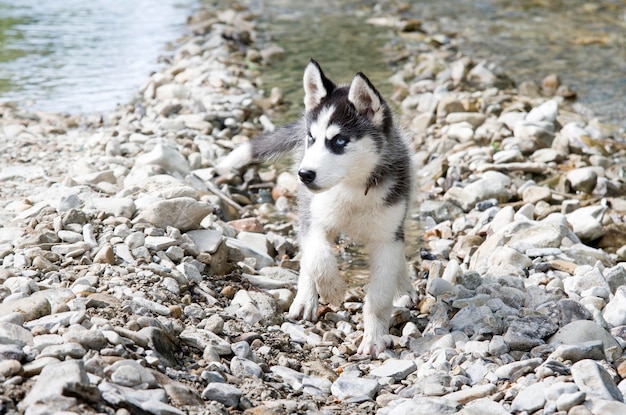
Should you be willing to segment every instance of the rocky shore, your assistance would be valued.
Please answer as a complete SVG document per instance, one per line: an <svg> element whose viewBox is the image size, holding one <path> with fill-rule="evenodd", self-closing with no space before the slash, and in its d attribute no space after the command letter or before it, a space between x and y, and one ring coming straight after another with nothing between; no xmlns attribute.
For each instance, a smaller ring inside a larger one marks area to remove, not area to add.
<svg viewBox="0 0 626 415"><path fill-rule="evenodd" d="M190 35L180 43L167 66L153 75L132 102L102 116L73 116L27 112L5 104L0 113L0 414L266 414L569 414L624 414L626 386L626 201L626 136L609 128L575 104L574 93L554 76L517 86L494 66L456 53L454 36L438 32L436 24L380 14L369 22L397 31L397 41L388 53L397 68L392 80L399 118L415 142L418 187L413 222L423 230L412 233L408 255L420 301L416 309L395 309L388 349L378 361L354 354L362 336L362 298L367 287L354 284L341 308L322 307L319 322L289 321L284 313L293 299L298 270L298 249L295 236L294 175L276 166L252 166L240 172L218 171L214 166L236 145L273 126L268 115L280 108L281 92L262 93L259 67L280 55L280 47L256 48L254 23L244 9L198 13L190 22ZM337 246L338 255L356 249L343 242Z"/></svg>

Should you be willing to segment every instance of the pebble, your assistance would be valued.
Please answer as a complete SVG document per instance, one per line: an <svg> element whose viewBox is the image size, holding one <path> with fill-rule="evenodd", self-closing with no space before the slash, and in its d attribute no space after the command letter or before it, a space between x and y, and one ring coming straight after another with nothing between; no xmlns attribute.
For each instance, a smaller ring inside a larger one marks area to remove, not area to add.
<svg viewBox="0 0 626 415"><path fill-rule="evenodd" d="M237 388L231 385L223 383L211 383L203 390L201 395L203 399L213 401L219 402L228 408L236 408L239 404L242 394L242 392Z"/></svg>
<svg viewBox="0 0 626 415"><path fill-rule="evenodd" d="M626 158L623 133L613 132L560 96L545 99L539 86L525 85L520 96L496 65L457 55L459 38L440 34L436 25L394 17L391 27L413 27L396 49L404 55L393 76L398 119L415 141L417 177L416 206L407 255L419 304L395 308L386 351L377 360L355 354L362 337L363 296L368 287L351 283L346 303L339 307L321 305L317 323L288 320L286 316L297 286L299 253L294 217L297 176L273 165L243 167L236 173L214 167L238 144L275 127L266 110L285 101L278 89L268 98L260 89L265 63L283 54L279 46L257 50L254 22L242 7L221 12L197 12L190 20L190 31L132 102L100 117L31 113L5 105L0 128L15 144L1 151L0 164L3 198L0 207L0 373L6 393L0 412L33 414L128 413L172 414L227 413L481 414L532 413L624 413L623 359L626 274L623 231L626 210L620 167ZM343 240L337 246L342 275L360 274L358 249ZM542 89L558 91L558 75L545 78ZM13 165L15 160L31 160L33 165Z"/></svg>
<svg viewBox="0 0 626 415"><path fill-rule="evenodd" d="M331 392L333 396L340 400L344 400L357 397L365 397L373 399L379 390L379 384L376 380L370 379L358 378L347 376L341 376L331 385Z"/></svg>
<svg viewBox="0 0 626 415"><path fill-rule="evenodd" d="M580 391L585 393L589 397L595 397L611 401L612 399L623 403L623 396L609 373L601 366L593 360L585 359L573 364L571 368L572 376Z"/></svg>

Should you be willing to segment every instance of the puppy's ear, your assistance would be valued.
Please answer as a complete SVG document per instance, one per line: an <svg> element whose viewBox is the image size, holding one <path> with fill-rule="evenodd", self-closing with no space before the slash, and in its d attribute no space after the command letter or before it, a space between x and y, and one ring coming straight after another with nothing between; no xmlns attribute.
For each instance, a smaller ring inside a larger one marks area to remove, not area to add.
<svg viewBox="0 0 626 415"><path fill-rule="evenodd" d="M385 105L379 93L365 75L359 72L354 78L350 86L348 97L348 99L355 107L360 114L370 119L373 124L377 126L381 126L384 119L384 115Z"/></svg>
<svg viewBox="0 0 626 415"><path fill-rule="evenodd" d="M333 82L326 78L319 64L315 60L311 59L305 70L303 78L303 85L305 93L304 102L306 111L309 111L319 105L324 98L332 93L336 86Z"/></svg>

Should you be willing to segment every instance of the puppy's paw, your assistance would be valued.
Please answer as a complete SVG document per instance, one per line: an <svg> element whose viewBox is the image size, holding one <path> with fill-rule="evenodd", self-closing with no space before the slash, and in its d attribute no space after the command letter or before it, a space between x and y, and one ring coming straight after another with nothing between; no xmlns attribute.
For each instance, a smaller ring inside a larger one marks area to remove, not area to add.
<svg viewBox="0 0 626 415"><path fill-rule="evenodd" d="M393 303L394 307L412 308L416 307L419 301L419 297L417 292L413 288L412 290L396 298Z"/></svg>
<svg viewBox="0 0 626 415"><path fill-rule="evenodd" d="M322 301L339 307L343 302L347 288L347 283L339 276L335 276L337 277L323 279L316 282L317 290L321 297Z"/></svg>
<svg viewBox="0 0 626 415"><path fill-rule="evenodd" d="M366 333L363 338L358 348L357 353L361 355L368 355L373 358L377 358L382 352L384 352L388 345L387 342L388 336L382 336L375 338L373 336Z"/></svg>
<svg viewBox="0 0 626 415"><path fill-rule="evenodd" d="M302 319L312 321L317 321L319 303L317 295L308 295L299 291L290 307L288 314L288 318L295 319Z"/></svg>

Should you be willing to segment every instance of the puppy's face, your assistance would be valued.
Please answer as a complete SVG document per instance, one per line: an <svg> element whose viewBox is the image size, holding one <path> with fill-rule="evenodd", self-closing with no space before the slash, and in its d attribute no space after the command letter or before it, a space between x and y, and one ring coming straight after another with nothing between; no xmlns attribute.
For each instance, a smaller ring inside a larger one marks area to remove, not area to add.
<svg viewBox="0 0 626 415"><path fill-rule="evenodd" d="M347 109L339 105L331 105L322 108L308 125L308 132L305 153L298 170L299 179L308 189L314 192L320 192L328 189L343 181L348 184L359 185L363 184L376 165L378 158L376 145L369 134L359 127L358 113L349 110L349 114L341 114Z"/></svg>
<svg viewBox="0 0 626 415"><path fill-rule="evenodd" d="M305 153L298 170L299 179L307 188L314 192L323 192L343 181L352 185L363 185L378 162L378 153L383 144L384 137L383 130L388 121L386 115L387 107L378 92L364 75L357 74L350 85L338 87L324 75L319 65L313 59L306 68L303 80L304 88L307 132Z"/></svg>

